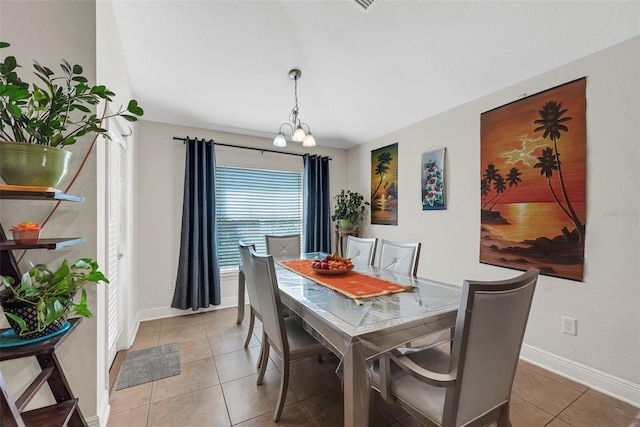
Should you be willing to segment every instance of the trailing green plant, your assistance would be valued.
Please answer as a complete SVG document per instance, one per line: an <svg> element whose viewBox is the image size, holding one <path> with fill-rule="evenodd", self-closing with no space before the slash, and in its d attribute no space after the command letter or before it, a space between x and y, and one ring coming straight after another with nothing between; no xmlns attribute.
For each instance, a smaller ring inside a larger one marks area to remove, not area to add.
<svg viewBox="0 0 640 427"><path fill-rule="evenodd" d="M334 213L331 217L332 221L345 220L351 221L355 228L361 219L363 219L365 212L365 206L369 206L371 204L364 200L364 196L360 193L342 189L339 193L334 196L336 203Z"/></svg>
<svg viewBox="0 0 640 427"><path fill-rule="evenodd" d="M87 78L83 76L83 69L79 64L72 65L63 59L60 65L62 72L57 74L49 68L34 61L34 75L43 82L44 86L24 82L15 71L20 68L14 56L7 56L0 65L0 140L28 143L55 147L75 144L77 138L93 133L102 134L108 138L107 130L100 126L103 119L117 116L134 123L144 112L135 100L130 100L126 109L119 108L117 112L102 118L95 114L90 107L99 104L102 100L111 102L115 94L103 85L89 85ZM0 41L0 48L6 48L11 44Z"/></svg>
<svg viewBox="0 0 640 427"><path fill-rule="evenodd" d="M5 315L19 325L21 331L18 335L25 336L44 331L46 327L69 314L75 314L85 317L91 317L92 313L87 306L87 296L83 285L90 283L109 282L102 272L98 271L99 265L89 258L80 258L71 266L65 259L55 272L49 269L47 265L41 264L35 265L27 272L22 275L20 283L14 286L14 278L7 276L0 276L1 284L8 289L2 299L3 304L10 302L21 302L33 306L37 312L37 330L29 331L26 320L16 315L5 311ZM73 298L78 290L81 290L81 299L79 303L74 302Z"/></svg>

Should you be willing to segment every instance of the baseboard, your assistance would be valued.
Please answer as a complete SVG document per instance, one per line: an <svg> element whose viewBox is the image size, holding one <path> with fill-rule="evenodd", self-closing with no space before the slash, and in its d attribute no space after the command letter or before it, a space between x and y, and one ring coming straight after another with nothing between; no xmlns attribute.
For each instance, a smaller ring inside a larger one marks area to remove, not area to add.
<svg viewBox="0 0 640 427"><path fill-rule="evenodd" d="M100 417L96 415L85 420L87 423L88 427L98 427L105 426L107 425L106 420L102 425L101 422L101 417Z"/></svg>
<svg viewBox="0 0 640 427"><path fill-rule="evenodd" d="M137 317L139 322L179 316L210 311L233 307L237 307L238 300L236 295L235 297L221 298L221 304L216 306L211 306L207 308L202 308L196 311L192 311L191 309L186 310L182 310L170 307L162 307L138 311Z"/></svg>
<svg viewBox="0 0 640 427"><path fill-rule="evenodd" d="M595 390L640 408L640 385L598 370L529 345L523 344L520 357L524 360L589 387Z"/></svg>
<svg viewBox="0 0 640 427"><path fill-rule="evenodd" d="M109 393L112 394L115 390L124 362L128 350L119 350L116 354L114 361L109 371Z"/></svg>
<svg viewBox="0 0 640 427"><path fill-rule="evenodd" d="M103 427L107 425L110 410L109 399L109 395L108 390L104 390L103 396L106 396L106 398L101 398L98 407L97 415L84 419L87 423L88 427Z"/></svg>

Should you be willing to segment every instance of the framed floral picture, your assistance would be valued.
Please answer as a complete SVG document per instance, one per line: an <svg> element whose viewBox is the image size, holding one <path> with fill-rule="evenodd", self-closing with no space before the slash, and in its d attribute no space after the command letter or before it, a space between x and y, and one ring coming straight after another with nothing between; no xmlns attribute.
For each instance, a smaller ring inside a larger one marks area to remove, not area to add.
<svg viewBox="0 0 640 427"><path fill-rule="evenodd" d="M422 192L422 210L442 210L446 209L445 194L444 171L445 147L435 147L422 154L421 160L422 168L422 182L421 186Z"/></svg>
<svg viewBox="0 0 640 427"><path fill-rule="evenodd" d="M583 281L586 216L586 78L582 78L483 113L481 117L480 213L481 219L480 262L522 270L532 267L540 268L541 274Z"/></svg>

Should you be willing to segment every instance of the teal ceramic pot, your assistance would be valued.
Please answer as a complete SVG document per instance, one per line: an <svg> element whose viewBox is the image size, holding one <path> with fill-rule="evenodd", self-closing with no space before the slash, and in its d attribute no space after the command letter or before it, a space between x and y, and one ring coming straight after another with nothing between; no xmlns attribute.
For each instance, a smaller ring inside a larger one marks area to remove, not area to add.
<svg viewBox="0 0 640 427"><path fill-rule="evenodd" d="M62 149L35 144L11 142L0 142L0 176L8 185L57 187L64 179L68 171L69 162L72 152Z"/></svg>

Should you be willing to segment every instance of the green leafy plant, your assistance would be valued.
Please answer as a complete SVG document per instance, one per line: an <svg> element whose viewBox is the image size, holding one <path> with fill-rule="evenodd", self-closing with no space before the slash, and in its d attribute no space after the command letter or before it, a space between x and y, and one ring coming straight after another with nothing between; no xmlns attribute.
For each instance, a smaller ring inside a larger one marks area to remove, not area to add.
<svg viewBox="0 0 640 427"><path fill-rule="evenodd" d="M336 207L334 213L331 217L332 221L347 220L351 221L354 227L358 225L359 221L364 218L365 206L370 206L370 203L364 200L364 196L362 194L342 189L334 198L336 202Z"/></svg>
<svg viewBox="0 0 640 427"><path fill-rule="evenodd" d="M102 134L108 138L107 130L100 126L103 119L118 116L134 123L144 112L135 100L130 100L125 111L120 107L116 113L102 118L92 112L90 107L98 104L103 100L110 102L115 94L103 85L89 85L87 78L83 76L83 69L79 64L72 65L63 59L60 65L62 72L57 74L49 68L34 61L34 74L43 82L43 86L22 81L16 71L20 67L14 56L6 56L0 67L0 140L19 142L57 147L61 147L74 144L78 138L91 133ZM0 41L0 48L6 48L11 44Z"/></svg>
<svg viewBox="0 0 640 427"><path fill-rule="evenodd" d="M44 331L46 327L69 314L75 314L85 317L93 316L86 304L87 297L84 285L88 283L109 283L106 277L98 269L98 264L88 258L80 258L71 266L65 259L55 272L43 264L36 265L23 275L19 284L14 286L14 278L6 276L0 276L1 283L10 291L5 290L2 302L5 307L5 315L16 323L21 330L19 335L28 337L28 335ZM6 311L6 304L11 302L21 302L33 306L37 313L37 329L29 331L26 320L16 315ZM80 303L75 303L72 299L79 289L82 293Z"/></svg>

